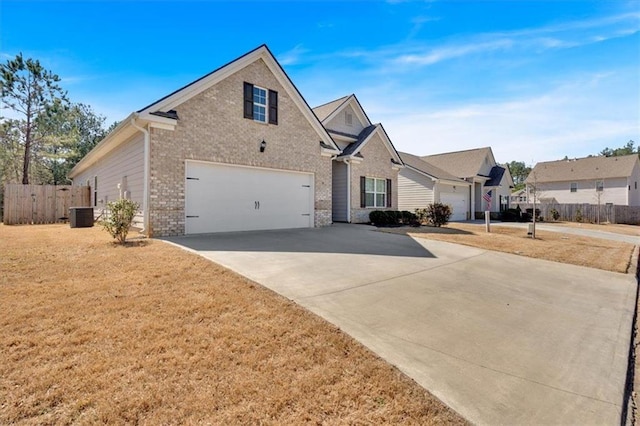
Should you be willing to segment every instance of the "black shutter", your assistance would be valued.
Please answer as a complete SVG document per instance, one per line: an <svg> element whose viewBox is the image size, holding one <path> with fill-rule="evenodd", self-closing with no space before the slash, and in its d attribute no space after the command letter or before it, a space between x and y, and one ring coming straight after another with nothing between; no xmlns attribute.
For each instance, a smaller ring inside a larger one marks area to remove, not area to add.
<svg viewBox="0 0 640 426"><path fill-rule="evenodd" d="M392 207L392 181L391 179L387 179L386 182L387 186L386 203L387 207Z"/></svg>
<svg viewBox="0 0 640 426"><path fill-rule="evenodd" d="M269 112L268 116L269 120L269 124L273 124L278 125L278 91L269 90L268 95Z"/></svg>
<svg viewBox="0 0 640 426"><path fill-rule="evenodd" d="M244 118L253 119L253 84L248 83L244 81Z"/></svg>
<svg viewBox="0 0 640 426"><path fill-rule="evenodd" d="M361 195L360 200L360 207L365 209L366 205L366 179L363 175L360 178L360 191Z"/></svg>

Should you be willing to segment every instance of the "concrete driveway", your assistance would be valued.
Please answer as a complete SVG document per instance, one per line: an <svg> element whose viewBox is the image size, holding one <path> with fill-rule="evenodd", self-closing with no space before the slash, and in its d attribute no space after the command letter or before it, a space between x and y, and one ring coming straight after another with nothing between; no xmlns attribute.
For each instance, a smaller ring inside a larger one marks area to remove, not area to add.
<svg viewBox="0 0 640 426"><path fill-rule="evenodd" d="M328 228L222 234L168 238L173 242L227 267L293 300L336 325L408 375L470 421L479 424L619 424L622 407L636 286L632 276L539 260L452 244L383 233L365 225L335 225Z"/></svg>

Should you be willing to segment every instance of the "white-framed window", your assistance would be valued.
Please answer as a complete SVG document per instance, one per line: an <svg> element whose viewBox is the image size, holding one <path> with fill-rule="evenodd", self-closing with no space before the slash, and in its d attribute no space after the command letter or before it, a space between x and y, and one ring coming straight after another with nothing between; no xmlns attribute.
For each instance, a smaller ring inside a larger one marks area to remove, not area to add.
<svg viewBox="0 0 640 426"><path fill-rule="evenodd" d="M243 114L244 118L263 123L267 123L273 125L278 125L278 91L267 89L248 82L243 82Z"/></svg>
<svg viewBox="0 0 640 426"><path fill-rule="evenodd" d="M577 192L577 183L573 182L571 183L570 184L570 192Z"/></svg>
<svg viewBox="0 0 640 426"><path fill-rule="evenodd" d="M267 107L267 89L262 88L257 86L253 86L253 117L255 121L263 122L266 123L267 121L268 108Z"/></svg>
<svg viewBox="0 0 640 426"><path fill-rule="evenodd" d="M596 185L595 185L597 193L598 192L602 192L604 189L604 181L602 180L596 180Z"/></svg>
<svg viewBox="0 0 640 426"><path fill-rule="evenodd" d="M365 207L369 208L370 207L374 208L383 207L387 207L387 180L385 179L372 178L366 177L365 180Z"/></svg>

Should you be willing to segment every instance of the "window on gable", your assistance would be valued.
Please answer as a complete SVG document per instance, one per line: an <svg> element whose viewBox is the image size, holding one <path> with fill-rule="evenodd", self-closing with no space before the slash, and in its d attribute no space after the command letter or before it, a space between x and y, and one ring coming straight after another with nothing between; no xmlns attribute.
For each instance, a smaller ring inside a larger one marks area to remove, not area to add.
<svg viewBox="0 0 640 426"><path fill-rule="evenodd" d="M577 183L571 183L570 186L570 192L577 192Z"/></svg>
<svg viewBox="0 0 640 426"><path fill-rule="evenodd" d="M244 82L244 118L251 119L260 122L278 125L278 92L257 86L250 83Z"/></svg>
<svg viewBox="0 0 640 426"><path fill-rule="evenodd" d="M390 180L386 179L382 179L365 177L361 177L361 207L368 208L373 208L390 207L389 200Z"/></svg>
<svg viewBox="0 0 640 426"><path fill-rule="evenodd" d="M596 183L596 191L598 192L602 192L604 188L604 181L602 180L597 180Z"/></svg>

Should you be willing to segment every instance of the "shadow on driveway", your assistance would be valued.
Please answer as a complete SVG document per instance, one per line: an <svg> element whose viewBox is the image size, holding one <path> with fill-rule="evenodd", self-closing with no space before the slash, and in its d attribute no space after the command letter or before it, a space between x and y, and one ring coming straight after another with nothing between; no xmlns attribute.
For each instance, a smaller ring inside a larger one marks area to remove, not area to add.
<svg viewBox="0 0 640 426"><path fill-rule="evenodd" d="M309 229L297 229L206 234L176 237L168 237L164 239L181 245L197 251L254 252L354 254L422 258L435 258L432 253L413 239L405 235L396 235L390 236L376 231L373 227L361 225L335 224L330 227Z"/></svg>

